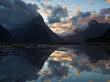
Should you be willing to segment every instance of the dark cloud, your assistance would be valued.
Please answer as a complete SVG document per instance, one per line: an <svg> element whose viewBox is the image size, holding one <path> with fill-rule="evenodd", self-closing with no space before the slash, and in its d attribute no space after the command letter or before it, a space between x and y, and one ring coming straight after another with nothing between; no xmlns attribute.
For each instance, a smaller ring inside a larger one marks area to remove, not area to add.
<svg viewBox="0 0 110 82"><path fill-rule="evenodd" d="M78 14L76 15L78 16L73 16L72 19L74 26L75 24L77 29L78 28L83 29L84 27L84 29L88 27L88 24L90 20L96 20L100 23L104 23L109 22L109 18L106 17L107 14L109 17L110 13L110 8L104 8L106 9L101 9L99 14L96 13L98 12L94 12L94 14L91 12L82 12L82 11Z"/></svg>
<svg viewBox="0 0 110 82"><path fill-rule="evenodd" d="M17 27L21 25L23 25L31 20L37 16L38 14L36 11L38 7L34 4L27 4L24 2L20 0L1 0L0 3L0 22L1 24L9 27L13 27L13 28Z"/></svg>
<svg viewBox="0 0 110 82"><path fill-rule="evenodd" d="M62 77L66 74L64 73L68 73L68 67L63 66L62 67L61 62L51 60L50 62L49 60L49 67L51 68L52 72L53 75L61 78Z"/></svg>
<svg viewBox="0 0 110 82"><path fill-rule="evenodd" d="M110 15L110 8L104 8L106 9L101 9L100 12L100 14L105 15Z"/></svg>
<svg viewBox="0 0 110 82"><path fill-rule="evenodd" d="M54 7L51 5L50 4L46 5L45 3L41 3L41 6L46 9L52 10Z"/></svg>
<svg viewBox="0 0 110 82"><path fill-rule="evenodd" d="M87 28L88 22L87 17L88 19L91 15L91 12L80 12L80 14L76 16L73 16L71 20L73 21L73 26L74 24L76 28L84 29Z"/></svg>
<svg viewBox="0 0 110 82"><path fill-rule="evenodd" d="M54 7L51 14L48 18L49 23L54 23L62 21L61 20L61 18L64 18L68 16L68 12L66 7L63 7L59 5L55 6L57 7Z"/></svg>
<svg viewBox="0 0 110 82"><path fill-rule="evenodd" d="M89 17L91 14L91 12L81 12L80 15L80 17L84 17L82 18Z"/></svg>

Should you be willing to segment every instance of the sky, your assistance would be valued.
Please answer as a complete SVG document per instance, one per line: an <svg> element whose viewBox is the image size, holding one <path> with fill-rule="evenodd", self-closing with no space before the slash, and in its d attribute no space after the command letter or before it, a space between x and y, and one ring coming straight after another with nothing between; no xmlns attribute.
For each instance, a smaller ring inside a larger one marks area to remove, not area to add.
<svg viewBox="0 0 110 82"><path fill-rule="evenodd" d="M76 6L80 6L82 9L82 11L87 11L91 10L95 11L93 10L98 10L105 7L108 7L109 3L108 5L104 0L81 0L83 1L79 0L53 0L50 2L57 4L58 2L62 5L67 5L70 9L74 9ZM90 4L90 1L93 1L93 4Z"/></svg>
<svg viewBox="0 0 110 82"><path fill-rule="evenodd" d="M23 1L31 3L34 3L38 5L42 3L44 3L46 5L52 4L50 5L55 6L58 4L62 5L63 7L64 5L68 7L68 9L72 11L73 10L77 7L79 7L77 6L81 7L81 10L85 12L90 11L99 11L101 9L110 7L110 0L81 0L83 1L79 0L23 0Z"/></svg>
<svg viewBox="0 0 110 82"><path fill-rule="evenodd" d="M22 0L25 1L26 3L30 3L37 4L37 5L39 9L37 11L43 16L44 20L48 26L49 26L51 30L60 35L65 34L66 36L69 32L70 35L72 31L73 32L76 28L80 28L83 29L87 27L88 23L88 21L89 21L95 17L93 16L98 17L100 17L96 19L100 19L103 16L107 15L110 16L110 11L109 13L110 9L109 10L110 6L110 0ZM100 12L105 12L105 14L101 14ZM95 14L96 12L97 16L93 15L94 12ZM89 12L90 15L86 14ZM106 22L106 17L104 18L105 20ZM105 10L102 10L103 9ZM77 18L74 18L75 17Z"/></svg>
<svg viewBox="0 0 110 82"><path fill-rule="evenodd" d="M109 3L108 4L106 0L83 0L81 1L81 0L23 0L27 2L31 2L31 3L38 3L39 5L40 3L46 2L45 4L57 5L57 4L61 4L62 5L68 6L70 8L70 10L75 8L76 6L81 6L83 11L90 11L93 10L93 11L96 11L103 8L110 7L110 4ZM109 0L108 1L109 2ZM47 1L47 2L46 2Z"/></svg>

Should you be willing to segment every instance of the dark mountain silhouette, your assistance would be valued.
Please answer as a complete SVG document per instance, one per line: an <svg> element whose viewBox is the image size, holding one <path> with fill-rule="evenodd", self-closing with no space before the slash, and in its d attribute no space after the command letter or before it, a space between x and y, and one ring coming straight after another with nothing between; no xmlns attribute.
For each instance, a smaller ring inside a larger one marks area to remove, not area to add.
<svg viewBox="0 0 110 82"><path fill-rule="evenodd" d="M26 47L18 48L5 48L7 49L1 48L4 46L0 46L0 77L4 77L5 78L0 78L0 82L25 82L26 80L30 80L37 79L37 75L36 74L43 66L46 60L56 48L44 47L38 47L24 48ZM49 29L49 27L44 23L43 19L40 15L38 16L29 22L30 23L24 26L24 27L12 29L10 30L6 30L4 27L0 26L0 41L2 42L6 42L19 43L21 43L17 45L19 45L23 43L33 43L33 42L45 44L46 42L47 44L54 43L59 43L57 42L61 41L60 37ZM14 70L17 69L19 70ZM5 72L8 71L7 73Z"/></svg>
<svg viewBox="0 0 110 82"><path fill-rule="evenodd" d="M62 40L61 39L61 38L51 30L49 28L44 22L43 17L42 19L41 15L38 16L32 20L26 25L22 27L18 28L12 29L5 32L6 31L2 31L2 36L0 38L2 42L2 39L5 39L4 42L8 42L8 41L14 43L24 43L22 42L27 43L27 42L31 43L33 42L40 43L49 43L47 44L52 43L56 43ZM14 38L10 41L10 40L9 34L5 34L9 32L8 31L12 34L10 36L11 36ZM5 30L5 29L0 27L0 28Z"/></svg>
<svg viewBox="0 0 110 82"><path fill-rule="evenodd" d="M93 40L91 39L94 39L94 41L97 40L93 38L101 37L106 37L104 36L109 37L108 34L104 34L110 29L110 24L104 23L99 23L95 20L91 20L89 23L87 28L82 30L78 29L75 30L73 34L69 35L68 35L65 37L63 37L66 42L69 43L85 43L91 41L92 43Z"/></svg>
<svg viewBox="0 0 110 82"><path fill-rule="evenodd" d="M13 40L12 39L11 34L7 31L9 30L6 30L1 24L0 26L0 42L9 41Z"/></svg>
<svg viewBox="0 0 110 82"><path fill-rule="evenodd" d="M108 23L98 23L94 20L92 21L91 22L90 20L89 27L94 28L92 27L99 28L100 31L100 28L109 28L104 32L102 31L103 34L101 36L87 39L87 42L102 42L100 43L104 42L102 43L106 42L109 43L110 41L110 24ZM99 32L96 33L99 34ZM94 23L91 23L92 22Z"/></svg>

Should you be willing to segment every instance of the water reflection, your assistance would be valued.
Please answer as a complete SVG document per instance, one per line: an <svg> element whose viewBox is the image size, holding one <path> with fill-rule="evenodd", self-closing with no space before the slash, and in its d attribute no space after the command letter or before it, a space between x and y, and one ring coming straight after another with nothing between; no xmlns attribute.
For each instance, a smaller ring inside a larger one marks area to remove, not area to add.
<svg viewBox="0 0 110 82"><path fill-rule="evenodd" d="M19 47L21 48L15 47L8 47L10 46L4 47L0 47L0 82L109 82L110 80L110 47L108 46L82 45L53 45L55 46L49 45L37 45L37 46Z"/></svg>
<svg viewBox="0 0 110 82"><path fill-rule="evenodd" d="M41 75L37 81L38 82L48 82L47 79L52 82L109 82L110 76L110 47L108 46L100 46L76 45L72 46L72 45L70 46L61 46L56 50L52 53L45 63L42 69L39 73L39 75Z"/></svg>

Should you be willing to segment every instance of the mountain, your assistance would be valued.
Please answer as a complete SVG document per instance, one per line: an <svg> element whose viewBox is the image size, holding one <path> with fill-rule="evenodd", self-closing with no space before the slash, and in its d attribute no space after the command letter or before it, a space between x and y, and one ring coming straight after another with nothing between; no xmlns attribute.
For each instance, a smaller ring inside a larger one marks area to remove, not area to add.
<svg viewBox="0 0 110 82"><path fill-rule="evenodd" d="M11 35L8 30L6 30L1 24L0 27L0 42L9 41L13 40L12 39Z"/></svg>
<svg viewBox="0 0 110 82"><path fill-rule="evenodd" d="M41 68L42 68L44 64L47 59L56 48L46 47L38 47L38 45L35 47L28 48L22 47L19 48L15 46L10 46L10 44L8 44L8 47L2 46L0 44L0 82L25 82L26 80L30 80L37 79L38 77L37 73L38 73ZM3 43L7 42L16 43L21 43L18 45L22 45L22 43L35 43L33 42L45 44L55 43L59 43L57 42L62 41L60 37L49 29L49 27L44 23L43 19L40 15L38 16L32 20L26 25L22 27L13 29L7 30L2 26L0 24L0 42L4 42Z"/></svg>
<svg viewBox="0 0 110 82"><path fill-rule="evenodd" d="M49 43L47 44L52 43L56 43L62 40L61 39L61 38L50 29L49 28L44 22L44 21L41 15L38 16L32 20L27 24L26 25L19 28L16 28L8 30L7 31L3 28L0 27L2 29L4 29L2 32L2 35L4 36L0 37L1 41L5 38L5 41L3 42L8 42L8 41L14 43L35 43L33 42L40 43ZM10 39L9 35L13 38L11 41L10 41L11 37ZM10 34L5 34L9 32L12 34ZM5 33L4 30L6 31Z"/></svg>
<svg viewBox="0 0 110 82"><path fill-rule="evenodd" d="M89 21L88 27L82 30L78 29L76 29L71 35L67 35L67 36L62 38L68 43L86 43L94 41L92 40L93 38L95 42L96 39L94 38L101 37L107 36L106 37L108 36L109 38L108 34L104 34L110 29L110 24L106 23L99 23L95 20L90 20L92 21Z"/></svg>
<svg viewBox="0 0 110 82"><path fill-rule="evenodd" d="M103 32L102 30L103 34L100 36L87 39L87 42L93 42L104 43L108 42L106 43L110 43L110 24L108 23L97 23L91 24L91 22L89 26L92 28L93 27L98 28L98 26L100 31L100 28L107 28L107 30ZM98 32L97 31L97 33L98 33Z"/></svg>

